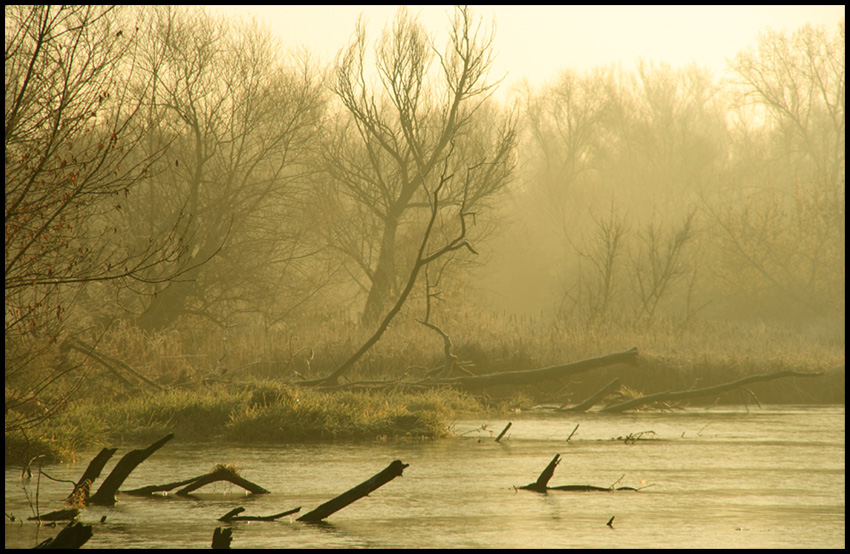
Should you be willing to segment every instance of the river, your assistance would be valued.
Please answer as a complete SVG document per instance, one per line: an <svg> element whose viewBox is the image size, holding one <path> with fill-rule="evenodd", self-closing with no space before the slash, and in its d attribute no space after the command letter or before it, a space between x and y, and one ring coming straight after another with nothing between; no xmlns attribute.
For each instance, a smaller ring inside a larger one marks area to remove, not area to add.
<svg viewBox="0 0 850 554"><path fill-rule="evenodd" d="M272 494L250 496L237 487L220 483L203 488L196 498L163 497L143 498L120 495L115 508L91 507L80 518L94 526L94 533L86 548L207 548L220 517L238 505L247 508L243 515L269 515L302 506L301 515L372 476L398 458L409 465L403 475L318 524L302 524L290 516L274 522L234 522L232 548L845 548L845 408L841 406L767 406L759 408L720 407L679 412L606 415L523 412L507 418L456 421L454 438L431 441L407 440L290 445L234 446L189 443L177 437L133 471L123 489L174 481L205 473L217 462L236 463L242 476L270 490ZM20 469L8 468L5 473L5 512L18 518L5 524L5 548L29 547L56 534L58 529L20 521L32 514L21 487ZM632 486L641 491L535 493L513 488L534 482L556 453L563 458L548 485L578 484ZM42 479L38 497L42 513L58 509L71 486ZM96 451L84 452L77 463L44 466L52 477L77 480ZM513 426L498 444L494 438L510 420ZM122 447L106 467L107 472L130 447ZM34 495L36 475L27 487ZM566 439L578 423L578 429L568 443ZM630 434L639 440L622 440Z"/></svg>

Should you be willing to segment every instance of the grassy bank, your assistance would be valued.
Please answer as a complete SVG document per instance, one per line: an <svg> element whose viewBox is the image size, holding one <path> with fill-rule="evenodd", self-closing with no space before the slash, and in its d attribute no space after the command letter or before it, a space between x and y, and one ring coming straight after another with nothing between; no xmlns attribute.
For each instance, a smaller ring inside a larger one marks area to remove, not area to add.
<svg viewBox="0 0 850 554"><path fill-rule="evenodd" d="M446 436L452 418L498 408L527 408L540 403L572 403L582 401L616 377L633 395L706 387L751 375L783 370L825 372L816 379L791 378L752 385L747 392L726 393L720 403L748 402L810 404L844 402L844 334L831 325L791 328L758 324L701 323L684 327L657 321L651 326L563 326L525 318L507 318L468 312L438 322L453 339L454 353L467 371L476 374L544 367L639 347L640 361L637 366L612 366L536 386L494 388L476 392L476 398L450 390L409 393L324 392L292 385L299 380L326 376L367 338L369 330L334 322L283 328L257 329L245 326L228 329L186 327L151 336L122 325L88 341L98 344L98 351L129 363L135 370L167 389L156 393L149 386L133 391L102 366L74 351L71 355L78 367L59 388L85 381L58 416L26 432L6 432L6 463L17 462L42 453L54 459L67 459L83 448L149 441L170 432L194 440L283 443L293 441ZM401 318L346 376L349 380L418 379L443 363L443 338L409 318Z"/></svg>
<svg viewBox="0 0 850 554"><path fill-rule="evenodd" d="M391 391L378 393L360 392L329 393L268 381L254 381L237 385L210 385L191 390L174 389L109 399L88 399L79 402L29 434L13 433L5 435L6 463L22 463L36 455L43 454L50 460L71 460L80 449L150 442L170 432L188 441L221 441L239 443L281 443L343 439L438 438L448 436L451 420L459 415L478 413L484 408L471 397L449 390L438 390L410 393Z"/></svg>

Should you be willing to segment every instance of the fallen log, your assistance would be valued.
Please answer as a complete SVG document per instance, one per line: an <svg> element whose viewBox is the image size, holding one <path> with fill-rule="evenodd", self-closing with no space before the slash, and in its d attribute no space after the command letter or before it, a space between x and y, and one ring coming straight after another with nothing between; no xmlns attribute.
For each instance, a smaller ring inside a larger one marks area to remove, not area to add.
<svg viewBox="0 0 850 554"><path fill-rule="evenodd" d="M438 386L445 385L471 390L500 385L519 385L530 384L547 379L566 377L601 367L620 363L633 364L637 363L638 353L637 346L626 351L564 364L529 370L504 372L475 376L464 376L452 378L433 379L419 383Z"/></svg>
<svg viewBox="0 0 850 554"><path fill-rule="evenodd" d="M569 408L566 404L558 408L556 411L563 412L585 412L598 402L616 389L621 385L619 378L616 378L590 397L584 401Z"/></svg>
<svg viewBox="0 0 850 554"><path fill-rule="evenodd" d="M38 544L34 549L78 549L90 539L93 533L92 526L78 522L74 523L70 523L60 531L58 535L52 539L48 539Z"/></svg>
<svg viewBox="0 0 850 554"><path fill-rule="evenodd" d="M217 520L225 522L240 521L273 521L286 516L291 515L300 511L301 507L299 507L281 513L268 516L242 516L238 514L245 511L245 507L239 507L230 511Z"/></svg>
<svg viewBox="0 0 850 554"><path fill-rule="evenodd" d="M312 511L298 518L297 521L301 521L311 523L316 523L324 519L359 499L369 494L395 478L402 475L403 470L409 466L409 464L404 464L399 460L395 460L386 468L366 481L345 492L331 500L321 505Z"/></svg>
<svg viewBox="0 0 850 554"><path fill-rule="evenodd" d="M136 496L148 496L158 492L170 491L179 487L184 487L175 493L181 496L187 496L194 491L209 484L220 481L230 482L254 494L267 494L271 492L237 474L236 469L219 464L209 473L176 482L160 485L152 485L125 491L120 491L124 494Z"/></svg>
<svg viewBox="0 0 850 554"><path fill-rule="evenodd" d="M94 346L74 337L68 337L63 344L63 348L76 350L96 361L106 368L118 379L130 387L137 388L136 384L131 382L124 377L119 369L132 375L143 382L159 390L163 390L163 386L146 377L134 369L124 362L118 359L98 351Z"/></svg>
<svg viewBox="0 0 850 554"><path fill-rule="evenodd" d="M116 500L116 495L120 487L134 469L151 455L174 437L174 434L170 434L152 444L147 449L140 449L131 451L125 454L102 484L97 493L90 497L89 503L105 505L114 505Z"/></svg>
<svg viewBox="0 0 850 554"><path fill-rule="evenodd" d="M557 466L561 462L560 454L556 454L534 483L525 486L517 487L518 489L529 490L545 494L550 490L586 492L595 491L601 491L626 490L637 491L638 489L631 487L620 487L615 489L613 486L607 487L601 487L589 485L563 485L549 488L548 483L551 479Z"/></svg>
<svg viewBox="0 0 850 554"><path fill-rule="evenodd" d="M824 375L820 373L798 372L792 371L782 371L773 373L754 375L719 385L692 390L671 392L667 391L644 396L609 406L599 412L620 412L655 402L674 402L704 396L716 395L727 391L736 389L750 383L786 377L814 377Z"/></svg>

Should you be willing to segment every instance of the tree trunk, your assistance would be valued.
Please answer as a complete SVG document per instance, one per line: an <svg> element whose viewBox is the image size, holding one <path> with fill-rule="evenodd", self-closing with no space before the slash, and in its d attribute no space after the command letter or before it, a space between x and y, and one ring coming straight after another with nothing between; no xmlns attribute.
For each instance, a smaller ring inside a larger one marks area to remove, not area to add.
<svg viewBox="0 0 850 554"><path fill-rule="evenodd" d="M381 246L377 264L371 279L372 284L365 304L362 319L363 325L373 325L379 321L395 287L395 247L395 241L398 224L398 216L392 214L387 217L382 237Z"/></svg>
<svg viewBox="0 0 850 554"><path fill-rule="evenodd" d="M571 363L532 370L505 372L475 376L444 379L437 379L422 383L430 385L448 385L470 390L474 390L497 385L527 385L546 379L565 377L600 367L620 363L636 364L638 355L637 346L626 351Z"/></svg>

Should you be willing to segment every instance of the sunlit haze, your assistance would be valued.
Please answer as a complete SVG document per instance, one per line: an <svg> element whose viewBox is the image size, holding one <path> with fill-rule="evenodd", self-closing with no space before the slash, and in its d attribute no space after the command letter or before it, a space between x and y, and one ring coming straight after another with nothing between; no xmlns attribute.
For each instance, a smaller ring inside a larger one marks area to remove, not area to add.
<svg viewBox="0 0 850 554"><path fill-rule="evenodd" d="M567 68L580 71L613 63L629 70L639 58L681 66L693 62L722 73L727 59L754 42L759 32L769 28L791 31L807 23L834 26L844 15L846 9L842 5L674 6L499 6L477 5L472 10L487 22L496 21L495 48L497 55L491 74L494 79L506 76L503 95L525 77L533 84L541 83ZM304 46L324 61L332 61L337 52L348 42L359 14L363 15L369 37L374 39L391 20L399 7L395 5L363 6L289 6L209 6L212 10L257 17L279 35L285 47ZM442 46L452 6L414 6L409 8Z"/></svg>

